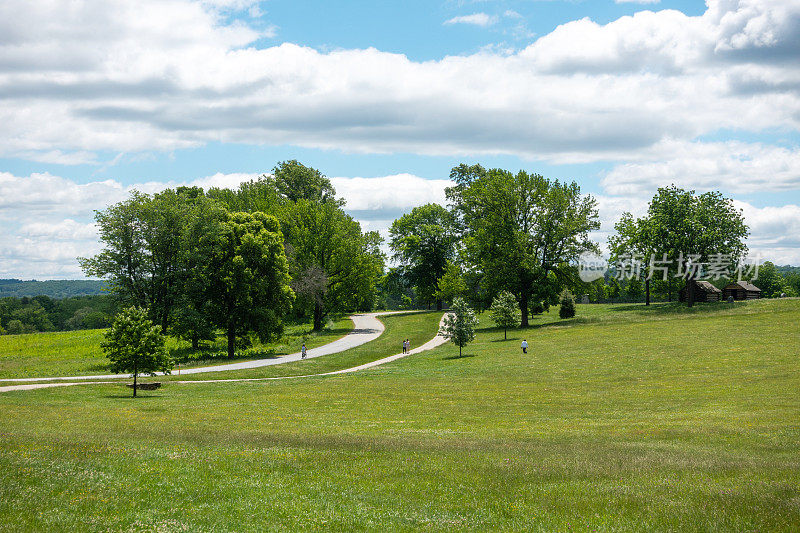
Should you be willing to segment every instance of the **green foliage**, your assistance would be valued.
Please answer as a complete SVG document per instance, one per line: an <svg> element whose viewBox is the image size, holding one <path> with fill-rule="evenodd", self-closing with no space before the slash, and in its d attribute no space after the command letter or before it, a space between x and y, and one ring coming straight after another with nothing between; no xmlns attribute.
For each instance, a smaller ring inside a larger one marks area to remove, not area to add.
<svg viewBox="0 0 800 533"><path fill-rule="evenodd" d="M791 286L783 276L779 272L774 264L770 261L766 261L759 266L757 279L751 281L761 289L761 296L765 298L771 298L780 297L782 293L788 295L793 291Z"/></svg>
<svg viewBox="0 0 800 533"><path fill-rule="evenodd" d="M504 329L504 338L507 338L507 329L518 327L520 323L520 313L517 301L513 294L507 291L502 291L494 300L490 309L490 315L495 324L499 327Z"/></svg>
<svg viewBox="0 0 800 533"><path fill-rule="evenodd" d="M41 295L31 298L26 297L18 298L0 298L0 328L5 328L8 332L25 333L48 331L59 331L75 329L85 329L106 327L109 322L109 318L116 310L116 303L110 296L84 296L55 300L45 296ZM9 329L8 324L13 320L19 322L21 326L16 324Z"/></svg>
<svg viewBox="0 0 800 533"><path fill-rule="evenodd" d="M452 262L448 262L444 273L439 279L437 283L438 288L434 296L440 301L446 302L451 301L457 297L462 297L467 291L467 284L458 265Z"/></svg>
<svg viewBox="0 0 800 533"><path fill-rule="evenodd" d="M457 185L447 189L447 197L453 204L462 233L463 255L475 270L482 273L482 285L490 291L508 290L518 296L522 326L528 326L528 309L531 302L541 301L545 306L556 300L561 287L570 283L577 275L572 265L581 253L597 248L589 239L589 232L599 228L595 199L590 196L583 196L577 183L563 183L546 179L540 175L521 171L515 174L501 169L484 170L481 166L469 167L462 165L453 169L451 177Z"/></svg>
<svg viewBox="0 0 800 533"><path fill-rule="evenodd" d="M226 331L229 357L233 357L237 339L253 331L263 340L269 339L280 332L282 327L281 319L288 311L295 296L289 285L289 271L284 249L283 237L276 218L262 213L230 213L218 210L216 219L207 219L201 222L202 233L198 238L198 257L202 259L196 265L191 277L203 287L199 291L204 297L205 309L211 322Z"/></svg>
<svg viewBox="0 0 800 533"><path fill-rule="evenodd" d="M104 292L106 285L104 281L90 280L51 280L41 281L31 280L25 281L17 279L0 279L0 298L9 297L33 297L42 295L55 299L61 299L89 295L99 295Z"/></svg>
<svg viewBox="0 0 800 533"><path fill-rule="evenodd" d="M444 319L442 328L440 334L452 342L459 347L459 357L463 347L474 339L475 335L475 329L478 323L478 320L466 301L461 298L456 298L453 303L450 312Z"/></svg>
<svg viewBox="0 0 800 533"><path fill-rule="evenodd" d="M560 298L560 302L559 317L563 319L573 318L576 313L576 309L574 297L568 290L564 290L561 294Z"/></svg>
<svg viewBox="0 0 800 533"><path fill-rule="evenodd" d="M744 242L749 232L741 212L735 208L731 199L723 197L721 193L713 191L697 195L693 192L673 186L660 188L649 204L648 211L644 217L635 220L630 213L625 213L615 227L617 233L608 240L613 259L624 255L641 254L645 263L653 253L660 259L664 253L671 262L666 276L673 280L680 269L677 259L697 255L700 262L709 262L714 255L726 256L733 265L746 255L747 248ZM668 291L673 292L670 284Z"/></svg>
<svg viewBox="0 0 800 533"><path fill-rule="evenodd" d="M438 295L440 278L446 274L447 268L455 253L455 238L454 229L455 221L451 213L438 204L427 204L415 208L410 212L395 220L389 230L390 236L390 246L398 263L402 265L404 274L417 289L417 293L421 300L426 303L437 302L437 308L441 310L441 299ZM451 286L448 290L455 288Z"/></svg>
<svg viewBox="0 0 800 533"><path fill-rule="evenodd" d="M285 206L281 213L281 224L290 253L292 285L298 296L297 308L312 313L316 330L321 329L325 317L330 313L356 309L369 310L374 303L375 287L383 268L383 255L379 247L382 240L376 232L363 233L358 222L344 212L336 203L328 202L319 204L306 199L300 199L295 203Z"/></svg>
<svg viewBox="0 0 800 533"><path fill-rule="evenodd" d="M116 373L132 373L134 380L133 397L137 392L137 377L141 374L153 375L157 372L169 373L174 364L165 349L165 342L164 338L148 318L146 310L136 307L128 307L115 316L112 324L106 333L101 348L111 362L111 370Z"/></svg>
<svg viewBox="0 0 800 533"><path fill-rule="evenodd" d="M289 201L295 203L301 200L306 200L316 204L325 203L332 203L340 207L345 202L335 199L335 190L330 181L318 170L304 165L295 160L279 162L273 170L273 176L271 180L280 196Z"/></svg>
<svg viewBox="0 0 800 533"><path fill-rule="evenodd" d="M104 248L98 255L88 258L78 258L87 276L104 278L108 281L112 291L122 302L147 308L151 314L151 319L161 326L164 334L170 324L187 267L183 261L187 247L184 237L184 230L192 225L198 204L207 200L202 196L193 197L180 194L172 190L167 190L152 196L134 191L129 199L109 207L103 211L96 211L95 216Z"/></svg>

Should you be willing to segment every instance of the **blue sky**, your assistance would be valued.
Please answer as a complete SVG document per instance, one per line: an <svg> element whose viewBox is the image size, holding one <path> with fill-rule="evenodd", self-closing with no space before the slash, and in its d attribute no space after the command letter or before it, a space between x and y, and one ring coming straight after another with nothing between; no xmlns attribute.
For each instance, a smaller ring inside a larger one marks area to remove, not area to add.
<svg viewBox="0 0 800 533"><path fill-rule="evenodd" d="M81 1L50 6L18 0L0 4L0 236L0 277L51 279L83 277L74 258L100 249L91 213L125 197L134 188L150 192L185 183L234 187L288 159L297 159L330 175L351 212L368 228L384 231L395 216L425 202L442 200L450 168L462 162L538 172L552 178L575 180L598 200L602 229L594 236L602 245L622 211L641 213L657 188L673 183L700 191L716 189L735 199L751 228L750 249L776 262L800 264L800 5L792 0L729 0L648 2L492 0L377 2L206 0Z"/></svg>

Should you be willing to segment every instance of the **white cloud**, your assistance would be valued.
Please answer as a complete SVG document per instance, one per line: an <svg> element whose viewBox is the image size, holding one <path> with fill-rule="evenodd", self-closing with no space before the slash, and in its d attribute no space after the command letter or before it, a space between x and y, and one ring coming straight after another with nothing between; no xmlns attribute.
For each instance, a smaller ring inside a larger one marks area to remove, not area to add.
<svg viewBox="0 0 800 533"><path fill-rule="evenodd" d="M216 174L187 181L149 181L127 186L113 180L84 183L45 173L19 177L9 173L0 173L0 225L6 229L0 233L0 277L18 277L44 279L83 278L76 257L95 255L100 249L97 230L93 221L93 213L127 198L134 189L150 194L184 185L188 186L236 188L243 182L258 178L259 174L251 173ZM432 202L445 203L444 188L453 184L447 180L428 180L408 174L379 177L331 177L338 196L345 199L347 211L369 231L379 231L385 238L389 226L393 220L414 207ZM20 220L26 221L21 226L15 223Z"/></svg>
<svg viewBox="0 0 800 533"><path fill-rule="evenodd" d="M461 24L474 25L483 27L487 27L496 23L498 18L495 16L491 16L482 12L472 14L454 17L445 21L444 24L447 25Z"/></svg>
<svg viewBox="0 0 800 533"><path fill-rule="evenodd" d="M247 9L249 2L223 2L222 7L179 0L164 2L87 1L80 4L43 4L21 0L10 0L0 5L0 94L5 104L0 110L0 156L69 162L92 162L95 151L134 152L195 147L208 142L287 144L362 153L406 152L441 155L509 154L558 162L627 159L668 138L688 140L722 129L757 131L769 128L800 129L800 82L791 50L797 50L800 4L787 0L710 1L706 15L692 18L677 11L642 12L601 25L585 19L564 24L517 53L480 53L421 62L373 49L324 52L288 43L260 50L252 45L263 34L219 14L229 7ZM490 22L491 16L477 12L473 22Z"/></svg>
<svg viewBox="0 0 800 533"><path fill-rule="evenodd" d="M603 177L602 185L606 193L617 195L642 195L653 192L657 187L672 184L686 188L705 190L719 189L735 195L764 191L786 191L800 189L800 149L734 141L722 142L694 143L667 141L660 144L652 150L641 154L639 161L618 164Z"/></svg>

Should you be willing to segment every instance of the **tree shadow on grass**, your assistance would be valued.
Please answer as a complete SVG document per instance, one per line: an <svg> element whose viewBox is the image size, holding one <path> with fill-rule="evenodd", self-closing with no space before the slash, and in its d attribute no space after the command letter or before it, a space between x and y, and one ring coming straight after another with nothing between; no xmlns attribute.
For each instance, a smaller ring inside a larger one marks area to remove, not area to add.
<svg viewBox="0 0 800 533"><path fill-rule="evenodd" d="M445 357L444 356L443 360L455 360L469 358L476 357L476 355L474 354L468 354L466 353L462 355L456 355Z"/></svg>
<svg viewBox="0 0 800 533"><path fill-rule="evenodd" d="M162 398L165 396L162 394L152 394L148 392L143 394L144 391L137 390L137 395L134 399L132 389L129 393L125 394L111 394L102 396L103 398L110 399L129 399L133 400L144 399L153 399Z"/></svg>

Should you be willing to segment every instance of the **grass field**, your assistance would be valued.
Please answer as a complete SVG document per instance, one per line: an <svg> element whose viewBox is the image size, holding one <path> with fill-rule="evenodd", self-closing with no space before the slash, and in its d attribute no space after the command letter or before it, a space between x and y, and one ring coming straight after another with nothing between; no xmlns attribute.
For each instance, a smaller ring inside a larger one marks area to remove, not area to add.
<svg viewBox="0 0 800 533"><path fill-rule="evenodd" d="M51 530L219 531L324 529L330 530L729 531L798 531L800 510L800 300L700 306L689 312L674 306L578 306L578 320L560 321L554 313L538 317L527 331L509 331L509 341L482 319L482 329L461 358L452 344L356 374L296 380L206 384L170 384L134 400L120 385L95 385L0 394L0 531ZM525 357L518 346L524 336L531 346ZM400 331L411 317L393 318Z"/></svg>
<svg viewBox="0 0 800 533"><path fill-rule="evenodd" d="M108 360L102 353L100 346L105 329L16 335L0 335L0 378L50 377L101 374L109 374ZM298 352L303 341L311 348L332 342L352 330L353 324L349 318L339 317L329 323L323 331L314 334L311 323L287 324L282 337L274 342L262 345L256 341L253 352L279 355ZM167 338L167 347L175 358L184 360L180 366L184 368L225 363L231 361L227 357L219 358L225 350L225 339L221 335L217 341L196 352L191 352L189 342L173 338ZM246 350L244 356L236 359L238 361L263 357L263 355L248 357Z"/></svg>

